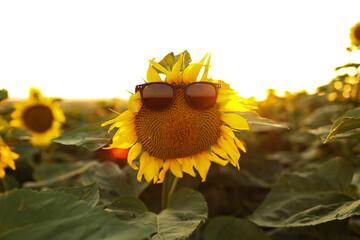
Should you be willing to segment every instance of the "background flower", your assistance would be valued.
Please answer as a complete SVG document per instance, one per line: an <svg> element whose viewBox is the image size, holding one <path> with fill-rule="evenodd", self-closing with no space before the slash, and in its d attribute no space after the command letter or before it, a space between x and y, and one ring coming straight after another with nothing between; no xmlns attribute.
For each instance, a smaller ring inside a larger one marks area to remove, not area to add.
<svg viewBox="0 0 360 240"><path fill-rule="evenodd" d="M60 134L60 130L61 124L65 122L65 117L62 111L57 102L52 99L48 98L44 98L39 90L35 88L31 88L30 91L29 99L23 102L14 104L15 110L11 115L13 119L9 124L14 127L27 129L31 133L33 137L31 140L32 144L38 146L45 146L50 144L52 139L58 137Z"/></svg>

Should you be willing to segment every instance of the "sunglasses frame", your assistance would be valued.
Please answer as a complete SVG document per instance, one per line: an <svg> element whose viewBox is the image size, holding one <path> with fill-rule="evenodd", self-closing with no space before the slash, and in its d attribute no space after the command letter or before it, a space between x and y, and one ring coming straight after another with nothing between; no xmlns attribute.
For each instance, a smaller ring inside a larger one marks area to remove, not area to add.
<svg viewBox="0 0 360 240"><path fill-rule="evenodd" d="M135 92L140 91L142 102L146 108L152 111L161 111L169 109L172 105L175 99L176 95L176 89L181 88L185 90L184 94L187 102L192 108L199 110L207 110L212 108L216 103L216 101L210 106L206 108L200 108L193 106L190 102L186 93L189 86L196 84L207 84L212 85L215 89L215 97L217 100L219 88L223 86L220 84L209 82L194 82L189 84L181 85L175 85L164 82L150 82L152 83L148 83L137 85L136 84L135 91ZM143 98L143 89L148 86L154 84L160 84L167 85L171 87L173 92L173 96L171 102L167 107L159 109L151 109L153 108L147 106L144 101Z"/></svg>

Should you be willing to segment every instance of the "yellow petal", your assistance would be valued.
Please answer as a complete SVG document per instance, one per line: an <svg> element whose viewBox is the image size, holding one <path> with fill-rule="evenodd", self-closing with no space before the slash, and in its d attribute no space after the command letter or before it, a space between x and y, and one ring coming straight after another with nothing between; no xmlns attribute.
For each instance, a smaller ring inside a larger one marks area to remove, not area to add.
<svg viewBox="0 0 360 240"><path fill-rule="evenodd" d="M129 151L127 158L127 160L129 164L133 169L137 170L138 168L137 166L132 163L140 154L142 150L142 145L140 143L136 143L134 146L133 145Z"/></svg>
<svg viewBox="0 0 360 240"><path fill-rule="evenodd" d="M154 61L154 59L150 60L149 59L150 63L154 66L153 67L159 70L165 74L167 78L171 78L171 72L169 71L158 63Z"/></svg>
<svg viewBox="0 0 360 240"><path fill-rule="evenodd" d="M165 160L163 165L163 169L160 171L158 183L162 183L164 181L166 172L169 170L170 166L170 162L166 160Z"/></svg>
<svg viewBox="0 0 360 240"><path fill-rule="evenodd" d="M199 154L195 155L194 154L193 159L195 168L196 168L200 175L202 179L202 181L203 183L206 179L207 174L209 169L211 165L209 158L207 158L206 154L202 153Z"/></svg>
<svg viewBox="0 0 360 240"><path fill-rule="evenodd" d="M113 119L107 121L101 124L101 126L105 126L113 123L116 122L127 120L129 120L133 118L133 115L130 110L127 110L123 112Z"/></svg>
<svg viewBox="0 0 360 240"><path fill-rule="evenodd" d="M223 149L218 145L220 144L215 144L213 145L212 146L212 151L216 154L225 159L228 159L229 157L224 149Z"/></svg>
<svg viewBox="0 0 360 240"><path fill-rule="evenodd" d="M234 139L236 146L242 150L244 152L246 152L246 148L245 147L238 138L235 137Z"/></svg>
<svg viewBox="0 0 360 240"><path fill-rule="evenodd" d="M213 153L210 153L209 156L210 161L211 161L218 164L222 166L224 166L229 162L224 160L223 160L218 157L218 156Z"/></svg>
<svg viewBox="0 0 360 240"><path fill-rule="evenodd" d="M198 63L194 63L189 65L183 72L183 83L186 84L194 82L196 82L197 78L205 60L208 54L206 54L202 60Z"/></svg>
<svg viewBox="0 0 360 240"><path fill-rule="evenodd" d="M5 172L3 168L0 168L0 178L4 178L5 176Z"/></svg>
<svg viewBox="0 0 360 240"><path fill-rule="evenodd" d="M196 175L196 174L193 168L194 166L192 161L193 160L189 158L191 157L186 157L181 159L182 163L182 171L192 176L193 177L197 176Z"/></svg>
<svg viewBox="0 0 360 240"><path fill-rule="evenodd" d="M231 127L231 128L239 130L249 130L249 126L248 123L245 118L244 118L237 114L233 113L226 113L221 116L221 120Z"/></svg>
<svg viewBox="0 0 360 240"><path fill-rule="evenodd" d="M139 162L140 165L139 170L137 175L137 179L140 183L142 179L142 177L144 174L145 168L146 168L149 156L148 152L145 151L141 156Z"/></svg>
<svg viewBox="0 0 360 240"><path fill-rule="evenodd" d="M147 78L148 82L162 82L161 78L158 72L152 67L151 63L150 62L149 67L147 73Z"/></svg>
<svg viewBox="0 0 360 240"><path fill-rule="evenodd" d="M183 176L182 169L181 165L177 159L168 159L164 161L169 161L170 163L170 169L173 174L178 178L182 178Z"/></svg>
<svg viewBox="0 0 360 240"><path fill-rule="evenodd" d="M104 149L115 148L122 148L124 149L129 148L134 145L138 138L136 134L137 133L128 133L130 134L126 134L118 136L114 142L107 148Z"/></svg>
<svg viewBox="0 0 360 240"><path fill-rule="evenodd" d="M133 113L137 113L141 108L142 106L142 102L141 98L140 91L136 92L136 93L131 95L129 99L128 106L129 110Z"/></svg>
<svg viewBox="0 0 360 240"><path fill-rule="evenodd" d="M212 54L209 54L209 58L207 60L204 70L204 72L200 80L201 81L208 81L208 76L207 78L209 69L210 66L209 66L211 55Z"/></svg>
<svg viewBox="0 0 360 240"><path fill-rule="evenodd" d="M154 183L158 183L159 176L159 172L162 167L164 163L165 162L161 159L155 159L156 169L156 175L155 175L153 183L156 184Z"/></svg>
<svg viewBox="0 0 360 240"><path fill-rule="evenodd" d="M144 176L147 182L149 182L153 179L158 175L157 166L156 162L154 157L150 156L149 155L147 162L147 163L144 170Z"/></svg>
<svg viewBox="0 0 360 240"><path fill-rule="evenodd" d="M174 84L181 84L182 79L180 71L182 63L183 55L183 53L181 53L179 58L177 62L174 65L172 71L172 81L176 83Z"/></svg>
<svg viewBox="0 0 360 240"><path fill-rule="evenodd" d="M246 112L252 109L247 105L245 105L236 101L229 101L219 105L218 110L218 111L223 112Z"/></svg>
<svg viewBox="0 0 360 240"><path fill-rule="evenodd" d="M238 167L239 166L238 161L240 157L240 154L236 147L235 149L232 143L231 145L231 142L226 140L226 139L221 137L218 139L218 143L221 148L227 152L227 153L230 157L230 159L228 159L231 163L233 165L236 167Z"/></svg>

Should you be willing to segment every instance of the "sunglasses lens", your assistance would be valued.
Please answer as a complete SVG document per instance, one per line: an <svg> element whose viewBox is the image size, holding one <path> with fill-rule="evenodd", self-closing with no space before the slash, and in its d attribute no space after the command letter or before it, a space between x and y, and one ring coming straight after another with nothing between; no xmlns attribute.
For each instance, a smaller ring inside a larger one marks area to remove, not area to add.
<svg viewBox="0 0 360 240"><path fill-rule="evenodd" d="M143 88L142 93L142 97L143 103L148 109L153 110L160 110L165 109L170 106L172 102L174 93L172 87L166 84L159 83L159 84L155 83L157 84L150 84Z"/></svg>
<svg viewBox="0 0 360 240"><path fill-rule="evenodd" d="M186 93L189 103L195 108L204 109L212 107L216 102L217 97L217 93L216 88L212 85L207 83L203 83L199 82L191 85L187 88L187 93Z"/></svg>

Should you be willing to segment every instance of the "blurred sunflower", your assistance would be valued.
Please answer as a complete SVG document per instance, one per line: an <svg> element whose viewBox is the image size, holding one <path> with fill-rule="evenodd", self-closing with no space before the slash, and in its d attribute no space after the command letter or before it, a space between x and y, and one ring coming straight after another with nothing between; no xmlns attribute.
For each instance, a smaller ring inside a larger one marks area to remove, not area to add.
<svg viewBox="0 0 360 240"><path fill-rule="evenodd" d="M350 30L350 36L351 44L355 46L359 46L360 44L360 22L359 22L353 26Z"/></svg>
<svg viewBox="0 0 360 240"><path fill-rule="evenodd" d="M29 98L26 102L18 103L14 104L15 110L11 115L13 119L9 124L14 127L27 129L31 133L33 137L31 141L34 146L45 146L50 144L52 139L58 137L60 133L61 124L65 122L65 117L62 111L57 102L52 99L48 98L44 98L39 90L35 88L31 88Z"/></svg>
<svg viewBox="0 0 360 240"><path fill-rule="evenodd" d="M15 159L19 158L19 155L11 151L10 147L6 145L0 135L0 178L4 178L5 176L5 168L9 167L14 170L16 170L15 164L14 161Z"/></svg>
<svg viewBox="0 0 360 240"><path fill-rule="evenodd" d="M183 172L195 177L194 167L198 172L204 182L212 162L224 166L229 162L235 167L239 169L240 150L245 152L245 148L241 141L235 136L234 131L245 130L249 129L246 119L233 112L243 112L255 108L247 100L236 95L235 91L226 83L220 80L214 80L208 77L210 56L204 66L207 54L200 62L186 65L184 54L180 54L176 62L167 68L151 59L147 74L147 84L137 85L136 93L131 96L128 103L128 109L115 118L102 124L102 126L112 124L108 131L118 127L112 142L108 148L130 148L127 161L138 173L137 178L140 182L143 175L148 182L152 180L156 183L164 182L165 174L169 169L177 178L183 177ZM132 162L140 156L139 168ZM203 67L204 71L199 82L197 81L199 73ZM163 82L158 72L164 73L166 77Z"/></svg>

